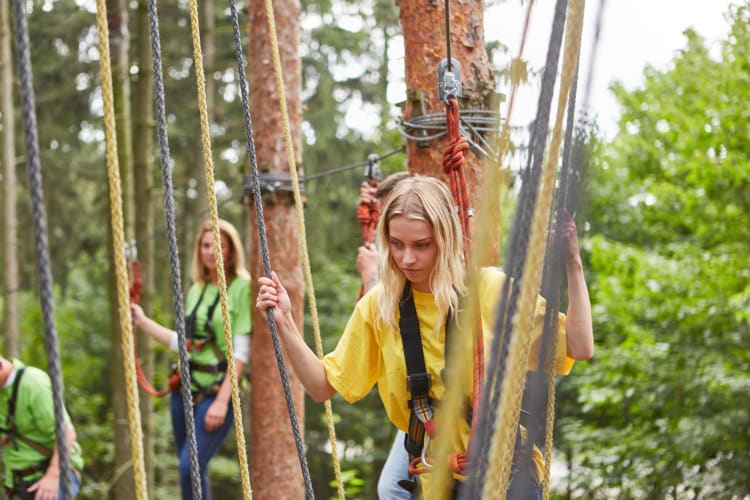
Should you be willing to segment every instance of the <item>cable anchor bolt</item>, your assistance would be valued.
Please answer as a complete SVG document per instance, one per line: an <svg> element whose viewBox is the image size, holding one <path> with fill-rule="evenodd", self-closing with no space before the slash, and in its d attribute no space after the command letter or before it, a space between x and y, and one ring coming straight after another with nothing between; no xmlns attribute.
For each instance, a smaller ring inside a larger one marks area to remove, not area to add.
<svg viewBox="0 0 750 500"><path fill-rule="evenodd" d="M438 95L439 99L445 101L448 105L448 100L451 96L457 99L462 97L461 67L456 59L451 58L451 62L449 67L447 58L441 61L437 68L438 80Z"/></svg>

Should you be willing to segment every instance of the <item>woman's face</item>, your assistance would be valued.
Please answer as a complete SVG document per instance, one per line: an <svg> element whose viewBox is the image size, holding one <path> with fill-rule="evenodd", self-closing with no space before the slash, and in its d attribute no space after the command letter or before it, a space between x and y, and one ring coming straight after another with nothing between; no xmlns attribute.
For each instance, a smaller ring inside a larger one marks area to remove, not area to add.
<svg viewBox="0 0 750 500"><path fill-rule="evenodd" d="M424 292L430 292L430 277L437 261L438 251L437 244L434 238L433 228L427 223L421 220L410 219L400 215L392 218L388 223L389 237L389 247L393 261L416 290Z"/></svg>
<svg viewBox="0 0 750 500"><path fill-rule="evenodd" d="M209 231L205 231L201 237L200 242L200 258L203 265L214 275L216 271L216 260L215 258L213 232ZM229 260L231 249L228 237L223 233L221 233L222 254L225 265Z"/></svg>

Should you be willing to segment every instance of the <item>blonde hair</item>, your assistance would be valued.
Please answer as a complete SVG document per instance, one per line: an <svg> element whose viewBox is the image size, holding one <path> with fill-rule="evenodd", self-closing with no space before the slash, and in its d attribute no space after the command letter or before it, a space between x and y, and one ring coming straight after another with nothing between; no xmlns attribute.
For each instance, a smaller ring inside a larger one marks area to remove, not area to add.
<svg viewBox="0 0 750 500"><path fill-rule="evenodd" d="M249 278L249 273L246 269L244 251L240 236L236 228L226 220L218 219L218 226L221 234L227 237L230 246L228 258L223 262L227 285L231 283L236 277L242 277ZM192 280L202 285L206 283L210 280L210 274L208 269L203 264L200 255L200 251L201 241L205 233L212 232L211 220L206 220L201 225L195 239L194 249L192 263Z"/></svg>
<svg viewBox="0 0 750 500"><path fill-rule="evenodd" d="M455 212L453 199L446 185L438 179L421 175L415 175L399 181L393 189L379 222L376 235L380 250L380 259L381 281L385 292L377 299L382 321L397 330L396 312L406 281L406 277L392 258L389 243L389 222L393 217L402 216L408 219L425 221L432 228L434 241L437 246L437 260L430 277L430 288L439 311L447 313L449 308L457 312L459 296L466 292L465 269L462 246L462 235L459 221Z"/></svg>

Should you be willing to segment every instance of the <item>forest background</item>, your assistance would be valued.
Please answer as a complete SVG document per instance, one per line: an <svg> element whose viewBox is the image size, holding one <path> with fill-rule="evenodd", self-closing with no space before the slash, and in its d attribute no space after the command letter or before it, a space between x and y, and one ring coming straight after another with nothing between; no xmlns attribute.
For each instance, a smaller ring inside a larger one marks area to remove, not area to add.
<svg viewBox="0 0 750 500"><path fill-rule="evenodd" d="M599 140L592 122L584 203L576 215L593 308L597 351L593 361L578 364L571 376L560 380L557 408L554 498L744 498L750 496L750 293L748 259L750 233L750 2L740 0L726 13L730 28L718 56L712 56L700 35L688 29L683 46L668 69L644 68L644 83L634 90L611 86L622 110L617 135L610 141ZM119 438L113 412L112 318L109 301L111 249L95 13L92 3L69 0L32 0L27 3L55 297L56 316L68 406L73 416L86 460L81 499L126 498L113 487L118 478L114 441ZM401 148L404 141L393 123L393 111L385 98L388 41L399 34L397 6L388 0L302 2L303 126L303 165L308 176ZM354 208L364 167L309 180L306 186L309 249L326 352L335 344L360 288L353 261L360 234ZM187 1L161 1L163 59L183 265L187 267L196 224L207 216L200 150ZM13 348L26 363L46 367L30 211L17 76L2 95L14 95L16 205L12 225L3 203L5 227L17 227L18 283L7 287L7 247L3 245L3 349L8 352L9 330L18 331ZM212 135L221 216L244 228L248 226L242 184L245 158L234 54L227 9L217 6L202 25L213 26L215 54L207 75L212 97ZM351 498L375 498L375 479L393 438L376 395L352 406L333 400L347 492ZM166 402L157 399L153 407L154 497L176 498L177 478ZM322 406L308 402L305 415L308 458L318 497L335 496ZM154 244L157 265L151 271L156 291L149 305L162 322L171 324L168 261L161 211L157 208L151 232L137 245ZM220 498L239 498L239 472L232 438L212 464L213 493ZM129 20L131 40L127 78L138 87L139 2L120 3ZM345 104L353 102L380 117L378 127L366 133L344 126ZM164 383L172 355L155 350L156 384ZM381 163L386 174L406 167L404 155L395 154ZM148 202L160 207L161 190L135 185ZM497 68L499 91L507 93L509 68ZM489 44L489 52L506 50L501 44ZM148 182L161 186L157 171Z"/></svg>

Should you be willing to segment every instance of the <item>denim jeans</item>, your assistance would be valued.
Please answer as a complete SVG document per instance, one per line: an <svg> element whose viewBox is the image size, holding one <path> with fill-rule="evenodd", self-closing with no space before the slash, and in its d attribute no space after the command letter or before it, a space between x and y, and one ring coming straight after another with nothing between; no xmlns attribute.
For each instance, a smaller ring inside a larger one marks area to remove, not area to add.
<svg viewBox="0 0 750 500"><path fill-rule="evenodd" d="M207 478L209 461L216 454L225 438L233 426L234 418L231 402L228 406L227 414L223 425L218 429L212 432L205 431L205 418L208 409L215 399L215 396L204 397L194 409L195 433L196 438L202 495L203 500L210 500L210 494ZM176 391L171 394L170 403L173 429L179 462L179 473L182 497L183 500L193 500L190 459L182 397L180 391Z"/></svg>
<svg viewBox="0 0 750 500"><path fill-rule="evenodd" d="M399 485L397 481L409 479L408 471L409 457L404 445L405 433L399 430L397 433L390 451L379 477L377 486L378 498L381 500L410 500L414 498L411 493Z"/></svg>
<svg viewBox="0 0 750 500"><path fill-rule="evenodd" d="M38 480L28 483L27 486L22 486L12 493L6 496L7 500L17 499L24 500L33 500L35 496L35 492L29 493L26 488L36 483ZM70 482L72 496L71 498L75 499L79 493L80 487L80 480L78 474L73 471L72 470ZM61 483L58 492L58 499L64 499L62 485Z"/></svg>

